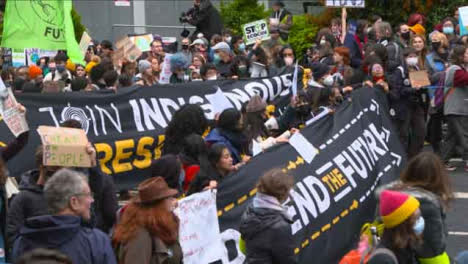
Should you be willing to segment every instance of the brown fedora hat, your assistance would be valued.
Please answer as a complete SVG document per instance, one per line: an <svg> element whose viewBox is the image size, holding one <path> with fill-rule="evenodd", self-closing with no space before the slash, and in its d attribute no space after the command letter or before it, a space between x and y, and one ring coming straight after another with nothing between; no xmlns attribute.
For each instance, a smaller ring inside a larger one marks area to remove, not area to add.
<svg viewBox="0 0 468 264"><path fill-rule="evenodd" d="M138 195L135 201L138 203L149 203L164 199L178 194L178 190L169 188L165 180L160 176L156 176L158 177L153 177L144 181L138 185Z"/></svg>

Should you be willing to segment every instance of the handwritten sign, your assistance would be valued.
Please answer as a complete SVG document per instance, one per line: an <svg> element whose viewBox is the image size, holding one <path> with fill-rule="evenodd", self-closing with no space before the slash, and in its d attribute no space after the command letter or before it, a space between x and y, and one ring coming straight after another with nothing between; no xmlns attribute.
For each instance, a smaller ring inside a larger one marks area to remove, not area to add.
<svg viewBox="0 0 468 264"><path fill-rule="evenodd" d="M141 56L142 52L128 37L124 37L116 42L116 50L114 53L113 60L114 64L120 59L125 58L131 61L135 61L137 58Z"/></svg>
<svg viewBox="0 0 468 264"><path fill-rule="evenodd" d="M179 234L179 240L182 248L184 263L189 264L210 263L222 259L222 263L228 263L224 245L222 243L217 216L216 199L216 192L210 190L200 193L194 194L179 201L176 213L179 217L180 221Z"/></svg>
<svg viewBox="0 0 468 264"><path fill-rule="evenodd" d="M359 8L365 8L365 0L326 0L326 6L329 7L340 7Z"/></svg>
<svg viewBox="0 0 468 264"><path fill-rule="evenodd" d="M421 87L430 86L431 84L427 71L411 71L413 72L409 72L409 77L411 84L411 85L413 88L417 87Z"/></svg>
<svg viewBox="0 0 468 264"><path fill-rule="evenodd" d="M0 79L0 113L3 119L7 126L14 135L16 137L21 134L29 130L29 127L24 114L20 112L17 108L18 104L11 89L6 88L1 78Z"/></svg>
<svg viewBox="0 0 468 264"><path fill-rule="evenodd" d="M43 164L47 166L78 167L91 167L91 161L90 157L86 151L86 147L88 142L85 131L81 129L67 128L43 126L39 126L37 130L41 139L43 147Z"/></svg>
<svg viewBox="0 0 468 264"><path fill-rule="evenodd" d="M88 47L92 40L88 33L86 31L84 32L83 32L79 45L81 51L84 57L86 54Z"/></svg>
<svg viewBox="0 0 468 264"><path fill-rule="evenodd" d="M246 45L254 44L255 43L257 39L265 40L269 40L270 38L270 33L269 33L267 21L263 19L246 24L245 23L242 27L244 34L244 40Z"/></svg>

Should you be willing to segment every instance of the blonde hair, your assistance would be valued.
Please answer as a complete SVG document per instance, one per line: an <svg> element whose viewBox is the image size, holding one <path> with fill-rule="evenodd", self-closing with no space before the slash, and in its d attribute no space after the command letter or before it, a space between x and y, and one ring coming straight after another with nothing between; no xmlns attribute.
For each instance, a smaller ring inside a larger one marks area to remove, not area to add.
<svg viewBox="0 0 468 264"><path fill-rule="evenodd" d="M432 39L436 39L436 40L441 42L441 47L445 48L445 49L449 48L449 42L447 38L443 33L436 31L431 36L431 41L432 43Z"/></svg>

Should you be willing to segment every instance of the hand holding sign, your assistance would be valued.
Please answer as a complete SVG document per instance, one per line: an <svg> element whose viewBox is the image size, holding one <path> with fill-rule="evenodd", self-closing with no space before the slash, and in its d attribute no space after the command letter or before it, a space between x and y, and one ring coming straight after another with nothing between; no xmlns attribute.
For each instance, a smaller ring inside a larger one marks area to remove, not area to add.
<svg viewBox="0 0 468 264"><path fill-rule="evenodd" d="M41 126L37 130L41 138L43 149L43 164L47 166L79 167L91 167L96 165L96 152L88 141L85 131L81 129Z"/></svg>

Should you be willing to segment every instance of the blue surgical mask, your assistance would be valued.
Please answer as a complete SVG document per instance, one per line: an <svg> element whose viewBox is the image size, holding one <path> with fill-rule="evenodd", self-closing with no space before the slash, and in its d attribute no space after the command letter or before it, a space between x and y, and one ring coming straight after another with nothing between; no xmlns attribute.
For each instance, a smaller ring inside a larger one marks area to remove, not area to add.
<svg viewBox="0 0 468 264"><path fill-rule="evenodd" d="M213 58L213 62L214 64L218 64L221 60L221 56L220 58L219 54L215 53Z"/></svg>
<svg viewBox="0 0 468 264"><path fill-rule="evenodd" d="M245 43L241 43L239 46L239 51L243 51L241 52L245 51L246 45L245 47Z"/></svg>
<svg viewBox="0 0 468 264"><path fill-rule="evenodd" d="M56 67L58 72L61 73L65 71L65 66L63 65L57 65Z"/></svg>
<svg viewBox="0 0 468 264"><path fill-rule="evenodd" d="M421 235L423 233L425 226L425 221L423 217L421 216L420 216L415 223L413 227L413 229L416 235Z"/></svg>
<svg viewBox="0 0 468 264"><path fill-rule="evenodd" d="M443 32L444 34L448 34L449 35L454 34L454 28L452 27L443 27Z"/></svg>

